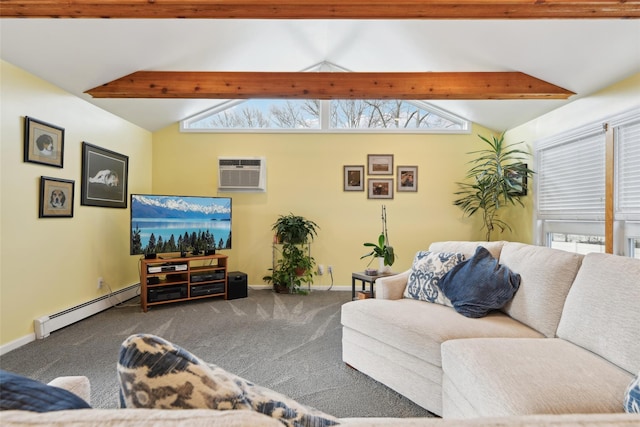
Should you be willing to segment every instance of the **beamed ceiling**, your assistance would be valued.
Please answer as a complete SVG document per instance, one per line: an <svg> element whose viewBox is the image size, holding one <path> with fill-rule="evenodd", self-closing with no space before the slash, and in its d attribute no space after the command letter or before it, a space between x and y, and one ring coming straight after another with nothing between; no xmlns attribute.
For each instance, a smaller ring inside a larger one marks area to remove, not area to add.
<svg viewBox="0 0 640 427"><path fill-rule="evenodd" d="M284 0L276 3L263 0L245 1L38 1L21 2L0 0L1 58L104 109L153 131L212 107L222 99L255 98L424 99L445 110L496 130L508 129L640 72L640 1L392 1L344 1ZM333 63L352 72L299 72L319 63Z"/></svg>

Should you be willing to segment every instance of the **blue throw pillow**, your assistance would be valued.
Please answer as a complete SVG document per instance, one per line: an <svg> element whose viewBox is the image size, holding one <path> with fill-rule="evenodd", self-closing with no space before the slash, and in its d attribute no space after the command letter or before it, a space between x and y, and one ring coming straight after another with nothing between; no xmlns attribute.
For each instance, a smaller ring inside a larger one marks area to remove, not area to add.
<svg viewBox="0 0 640 427"><path fill-rule="evenodd" d="M640 413L640 372L637 377L631 383L627 389L625 395L624 406L625 412L630 413Z"/></svg>
<svg viewBox="0 0 640 427"><path fill-rule="evenodd" d="M466 317L477 318L486 316L490 311L501 308L512 299L520 284L520 275L511 271L508 267L499 264L486 248L479 246L472 257L454 267L440 279L440 286L445 295L452 303L455 310Z"/></svg>
<svg viewBox="0 0 640 427"><path fill-rule="evenodd" d="M21 410L37 412L44 412L73 409L86 409L91 408L90 405L78 396L68 391L61 388L47 385L39 382L4 370L0 370L0 410Z"/></svg>

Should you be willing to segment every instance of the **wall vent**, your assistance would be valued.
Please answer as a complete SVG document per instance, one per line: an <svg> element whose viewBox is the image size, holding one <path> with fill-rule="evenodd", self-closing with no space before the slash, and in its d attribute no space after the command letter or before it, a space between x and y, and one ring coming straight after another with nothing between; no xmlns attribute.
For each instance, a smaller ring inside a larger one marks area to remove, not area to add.
<svg viewBox="0 0 640 427"><path fill-rule="evenodd" d="M218 192L266 192L266 159L263 157L218 157Z"/></svg>

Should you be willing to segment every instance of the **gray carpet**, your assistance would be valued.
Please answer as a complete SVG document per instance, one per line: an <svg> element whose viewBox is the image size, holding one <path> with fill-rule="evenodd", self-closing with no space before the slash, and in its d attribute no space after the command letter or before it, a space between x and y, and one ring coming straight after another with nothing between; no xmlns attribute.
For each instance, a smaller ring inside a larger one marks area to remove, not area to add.
<svg viewBox="0 0 640 427"><path fill-rule="evenodd" d="M62 375L86 375L92 383L92 406L102 408L118 407L116 369L118 350L123 340L133 333L151 333L162 337L190 351L207 362L215 364L253 382L270 388L337 417L417 417L432 416L429 412L361 373L346 366L341 359L340 306L350 300L351 292L331 291L315 291L308 295L277 294L270 290L249 290L249 297L235 300L209 299L151 307L147 313L143 313L136 299L55 332L47 338L30 343L1 357L0 367L45 382Z"/></svg>

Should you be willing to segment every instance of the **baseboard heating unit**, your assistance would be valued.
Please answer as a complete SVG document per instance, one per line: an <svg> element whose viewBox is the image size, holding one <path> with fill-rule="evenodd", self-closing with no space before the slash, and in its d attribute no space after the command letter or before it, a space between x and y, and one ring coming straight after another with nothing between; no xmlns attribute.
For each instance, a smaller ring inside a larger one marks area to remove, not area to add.
<svg viewBox="0 0 640 427"><path fill-rule="evenodd" d="M48 337L51 332L58 330L79 321L112 307L117 303L128 300L137 296L139 291L139 284L135 284L130 286L68 309L47 316L43 316L34 320L34 327L36 338L41 339Z"/></svg>

